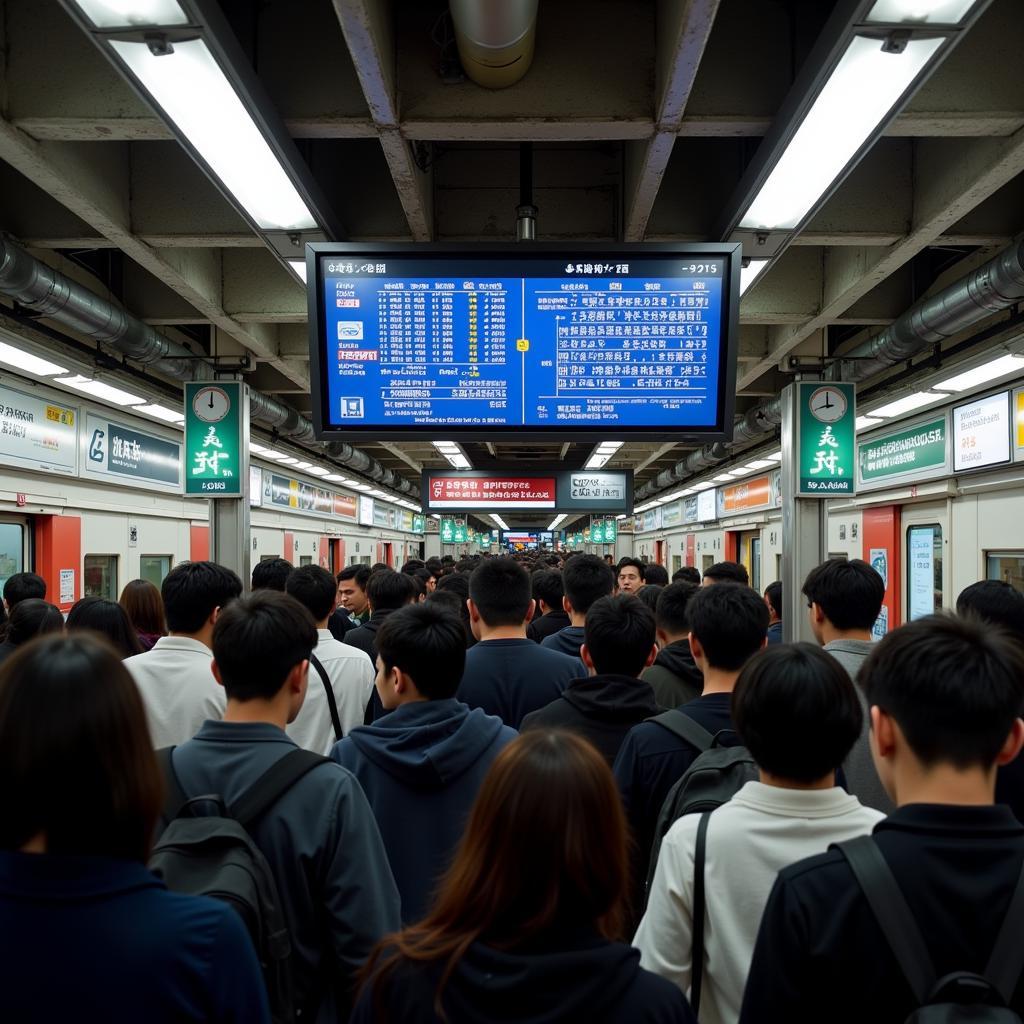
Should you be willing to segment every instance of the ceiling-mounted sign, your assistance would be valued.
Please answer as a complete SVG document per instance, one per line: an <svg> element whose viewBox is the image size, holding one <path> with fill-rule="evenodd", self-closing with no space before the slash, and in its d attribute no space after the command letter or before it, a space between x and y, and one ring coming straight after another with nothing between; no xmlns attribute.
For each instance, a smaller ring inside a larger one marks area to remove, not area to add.
<svg viewBox="0 0 1024 1024"><path fill-rule="evenodd" d="M736 484L722 487L717 490L716 512L719 517L731 515L770 507L772 500L770 476L766 475Z"/></svg>
<svg viewBox="0 0 1024 1024"><path fill-rule="evenodd" d="M118 478L122 481L165 485L171 488L179 488L181 479L181 445L138 429L127 427L106 418L89 414L86 418L83 437L85 453L83 464L86 473Z"/></svg>
<svg viewBox="0 0 1024 1024"><path fill-rule="evenodd" d="M498 476L454 476L443 474L428 474L427 484L430 496L430 507L436 509L505 508L513 507L554 509L556 502L556 485L553 477L534 477L521 474L506 473Z"/></svg>
<svg viewBox="0 0 1024 1024"><path fill-rule="evenodd" d="M6 466L17 466L41 471L73 475L77 469L78 425L79 416L77 408L63 405L6 387L0 386L0 460Z"/></svg>
<svg viewBox="0 0 1024 1024"><path fill-rule="evenodd" d="M423 534L425 531L425 519L423 515L414 513L412 521L412 532L419 534Z"/></svg>
<svg viewBox="0 0 1024 1024"><path fill-rule="evenodd" d="M246 386L238 381L209 381L205 382L186 382L184 388L185 431L184 436L184 494L209 497L240 497L247 480L247 458L243 441L248 435L248 399Z"/></svg>
<svg viewBox="0 0 1024 1024"><path fill-rule="evenodd" d="M798 440L797 465L797 494L801 496L824 497L856 494L856 468L855 427L856 415L855 386L851 383L803 382L796 383L797 422L796 436Z"/></svg>
<svg viewBox="0 0 1024 1024"><path fill-rule="evenodd" d="M952 409L953 427L953 463L954 473L1002 464L1010 461L1010 424L1009 392L1001 392Z"/></svg>
<svg viewBox="0 0 1024 1024"><path fill-rule="evenodd" d="M906 429L873 437L868 441L858 444L858 467L862 484L908 478L920 478L924 475L939 475L946 472L948 465L946 416L940 416Z"/></svg>
<svg viewBox="0 0 1024 1024"><path fill-rule="evenodd" d="M454 543L455 533L455 520L448 518L442 518L440 521L440 539L443 544Z"/></svg>

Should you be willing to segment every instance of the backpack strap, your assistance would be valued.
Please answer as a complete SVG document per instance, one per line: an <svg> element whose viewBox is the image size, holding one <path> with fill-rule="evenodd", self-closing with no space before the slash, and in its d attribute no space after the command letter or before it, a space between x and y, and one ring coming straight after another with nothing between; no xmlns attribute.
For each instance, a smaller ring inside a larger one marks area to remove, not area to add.
<svg viewBox="0 0 1024 1024"><path fill-rule="evenodd" d="M658 724L697 749L702 752L710 749L714 741L714 737L696 721L688 715L678 709L671 709L647 720Z"/></svg>
<svg viewBox="0 0 1024 1024"><path fill-rule="evenodd" d="M705 887L705 869L708 826L711 812L707 811L702 814L698 825L694 864L693 931L691 945L691 979L690 1002L694 1016L698 1016L702 987L706 904Z"/></svg>
<svg viewBox="0 0 1024 1024"><path fill-rule="evenodd" d="M836 845L847 861L919 1005L926 1003L937 979L933 963L923 937L889 865L871 836L866 835Z"/></svg>
<svg viewBox="0 0 1024 1024"><path fill-rule="evenodd" d="M1024 866L1023 864L1015 890L984 974L985 978L1001 995L1006 1005L1010 1007L1024 964L1024 944L1021 940L1021 935L1024 930Z"/></svg>
<svg viewBox="0 0 1024 1024"><path fill-rule="evenodd" d="M164 805L162 813L164 821L168 823L174 819L189 799L183 790L173 766L173 759L174 745L156 750L156 756L165 787L165 794Z"/></svg>
<svg viewBox="0 0 1024 1024"><path fill-rule="evenodd" d="M329 759L306 749L295 749L278 760L268 769L236 800L231 808L232 815L248 832L259 819L290 787L311 770L321 764L329 763Z"/></svg>
<svg viewBox="0 0 1024 1024"><path fill-rule="evenodd" d="M321 678L325 689L333 728L336 741L340 741L343 735L335 694L328 675L320 660L311 652L309 660Z"/></svg>

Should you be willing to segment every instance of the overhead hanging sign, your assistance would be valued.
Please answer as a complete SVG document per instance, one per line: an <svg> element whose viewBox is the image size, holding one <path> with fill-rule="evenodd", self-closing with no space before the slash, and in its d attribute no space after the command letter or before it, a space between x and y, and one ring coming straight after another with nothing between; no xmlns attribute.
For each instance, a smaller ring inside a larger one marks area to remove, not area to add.
<svg viewBox="0 0 1024 1024"><path fill-rule="evenodd" d="M248 479L244 446L248 430L247 394L245 385L238 381L208 381L204 382L186 382L184 386L185 427L184 432L184 460L185 494L215 498L241 496Z"/></svg>
<svg viewBox="0 0 1024 1024"><path fill-rule="evenodd" d="M164 438L90 414L86 418L84 468L87 474L117 477L124 482L154 483L179 488L181 480L181 445Z"/></svg>
<svg viewBox="0 0 1024 1024"><path fill-rule="evenodd" d="M41 471L73 475L77 468L78 424L79 414L77 408L71 407L6 387L0 385L0 461L7 466L17 466Z"/></svg>
<svg viewBox="0 0 1024 1024"><path fill-rule="evenodd" d="M948 464L947 445L948 435L946 417L943 415L906 429L877 436L868 441L858 444L858 468L861 482L865 484L896 479L915 478L932 474L939 475L947 471Z"/></svg>
<svg viewBox="0 0 1024 1024"><path fill-rule="evenodd" d="M856 415L855 386L851 383L803 382L797 383L797 491L798 496L823 497L848 496L856 493L856 468L855 427Z"/></svg>
<svg viewBox="0 0 1024 1024"><path fill-rule="evenodd" d="M1009 392L1002 392L953 408L953 464L954 472L983 468L1010 462L1010 425Z"/></svg>

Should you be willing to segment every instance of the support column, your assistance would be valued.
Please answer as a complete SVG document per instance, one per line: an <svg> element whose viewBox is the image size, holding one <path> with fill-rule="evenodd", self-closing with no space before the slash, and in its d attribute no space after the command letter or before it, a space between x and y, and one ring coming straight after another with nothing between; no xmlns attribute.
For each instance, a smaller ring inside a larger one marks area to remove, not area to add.
<svg viewBox="0 0 1024 1024"><path fill-rule="evenodd" d="M238 466L241 479L240 496L211 498L209 502L210 546L210 556L213 561L234 571L242 581L244 590L248 592L251 580L251 565L252 547L250 513L250 416L248 387L243 384L239 389L240 394Z"/></svg>

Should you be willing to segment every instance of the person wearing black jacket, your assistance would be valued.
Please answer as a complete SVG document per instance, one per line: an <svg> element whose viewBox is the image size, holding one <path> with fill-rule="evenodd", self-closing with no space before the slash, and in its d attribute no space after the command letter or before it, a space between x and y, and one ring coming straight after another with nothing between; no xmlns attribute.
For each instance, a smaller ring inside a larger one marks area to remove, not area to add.
<svg viewBox="0 0 1024 1024"><path fill-rule="evenodd" d="M365 590L370 576L370 568L362 563L344 568L337 574L338 592L338 607L328 619L328 628L336 640L343 641L347 633L358 628L366 623L371 616Z"/></svg>
<svg viewBox="0 0 1024 1024"><path fill-rule="evenodd" d="M663 709L656 703L652 689L638 677L645 667L651 665L656 654L654 617L640 599L627 595L599 599L588 611L581 657L589 672L588 677L572 681L561 696L544 707L525 716L521 727L523 731L535 728L565 728L584 736L600 751L610 766L614 761L624 737L634 725L658 714Z"/></svg>
<svg viewBox="0 0 1024 1024"><path fill-rule="evenodd" d="M703 689L703 676L690 651L689 638L690 627L686 612L689 601L701 589L691 582L677 582L665 587L659 595L655 616L660 650L653 664L640 677L650 684L658 704L666 708L677 707L699 697Z"/></svg>
<svg viewBox="0 0 1024 1024"><path fill-rule="evenodd" d="M584 627L588 610L600 598L612 595L615 587L615 576L611 569L596 555L584 554L575 554L566 563L563 573L564 596L563 607L570 619L571 624L544 639L542 646L578 659L584 636Z"/></svg>
<svg viewBox="0 0 1024 1024"><path fill-rule="evenodd" d="M532 620L527 628L527 637L537 643L541 643L545 638L571 625L569 615L563 608L564 587L561 572L551 569L543 569L535 572L532 577L533 596L541 613Z"/></svg>
<svg viewBox="0 0 1024 1024"><path fill-rule="evenodd" d="M876 645L858 674L870 709L873 756L883 783L898 809L875 827L869 851L881 854L921 936L936 979L958 972L984 973L1024 866L1024 828L1006 807L993 804L997 768L1012 761L1024 743L1024 724L1018 716L1024 700L1024 652L1006 631L975 619L929 615L892 632ZM888 943L893 930L880 926L847 859L838 848L781 870L765 909L742 1006L740 1024L765 1022L855 1024L868 1020L903 1021L920 1005ZM1017 1015L1024 1015L1024 986L1019 979L1004 996ZM1020 944L1022 925L1018 920L1008 941Z"/></svg>
<svg viewBox="0 0 1024 1024"><path fill-rule="evenodd" d="M413 602L417 595L415 584L410 577L386 568L371 574L366 584L366 595L371 616L363 625L346 633L343 638L343 642L363 650L375 661L377 655L376 634L383 622L391 612Z"/></svg>

